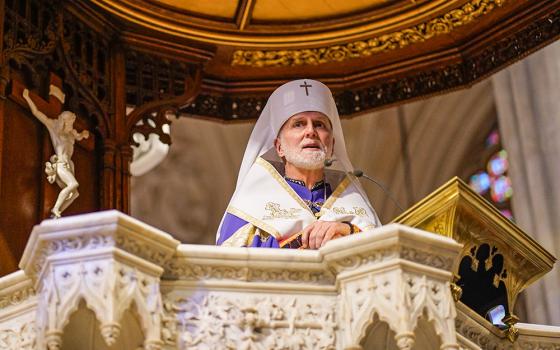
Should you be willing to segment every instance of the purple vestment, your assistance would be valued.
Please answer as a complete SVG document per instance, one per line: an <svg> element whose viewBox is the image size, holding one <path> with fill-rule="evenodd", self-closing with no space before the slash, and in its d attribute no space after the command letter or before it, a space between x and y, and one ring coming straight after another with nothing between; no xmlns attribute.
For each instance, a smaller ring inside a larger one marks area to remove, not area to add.
<svg viewBox="0 0 560 350"><path fill-rule="evenodd" d="M314 213L318 213L326 199L331 195L332 191L330 185L321 181L315 184L311 190L308 189L303 181L286 178L286 181L290 186L309 207ZM242 227L245 226L248 222L230 213L226 213L224 220L222 224L217 244L220 245L229 238ZM279 242L271 235L264 240L259 236L255 235L249 247L279 248Z"/></svg>

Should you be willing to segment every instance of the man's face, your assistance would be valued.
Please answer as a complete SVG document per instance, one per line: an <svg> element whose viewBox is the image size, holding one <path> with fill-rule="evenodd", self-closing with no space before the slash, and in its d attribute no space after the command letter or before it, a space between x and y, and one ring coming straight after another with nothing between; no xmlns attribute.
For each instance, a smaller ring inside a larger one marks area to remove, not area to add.
<svg viewBox="0 0 560 350"><path fill-rule="evenodd" d="M334 139L331 124L328 118L323 114L319 112L302 112L293 116L284 123L275 142L276 149L279 156L298 168L307 169L318 169L323 167L324 161L327 157L331 157L334 145Z"/></svg>

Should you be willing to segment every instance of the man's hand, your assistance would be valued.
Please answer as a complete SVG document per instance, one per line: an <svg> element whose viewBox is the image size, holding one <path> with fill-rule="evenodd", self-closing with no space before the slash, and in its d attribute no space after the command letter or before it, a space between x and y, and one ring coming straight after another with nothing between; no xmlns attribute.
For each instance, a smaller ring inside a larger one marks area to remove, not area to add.
<svg viewBox="0 0 560 350"><path fill-rule="evenodd" d="M321 247L331 240L340 237L345 236L351 233L351 230L348 224L337 222L317 221L303 229L302 240L302 245L304 248L317 249Z"/></svg>

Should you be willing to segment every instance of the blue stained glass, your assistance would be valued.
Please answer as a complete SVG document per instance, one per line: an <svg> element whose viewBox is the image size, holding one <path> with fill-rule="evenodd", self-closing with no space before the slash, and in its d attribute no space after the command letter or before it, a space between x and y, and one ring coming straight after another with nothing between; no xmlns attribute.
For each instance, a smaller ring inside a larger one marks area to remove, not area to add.
<svg viewBox="0 0 560 350"><path fill-rule="evenodd" d="M491 197L493 201L500 203L507 201L512 196L513 192L510 179L504 175L492 180L491 189Z"/></svg>
<svg viewBox="0 0 560 350"><path fill-rule="evenodd" d="M501 150L491 157L491 158L488 162L487 168L488 172L491 176L499 176L505 173L508 169L507 153L505 150Z"/></svg>
<svg viewBox="0 0 560 350"><path fill-rule="evenodd" d="M486 172L482 171L479 172L471 176L470 181L470 185L476 192L480 194L483 194L489 190L491 184L490 177Z"/></svg>

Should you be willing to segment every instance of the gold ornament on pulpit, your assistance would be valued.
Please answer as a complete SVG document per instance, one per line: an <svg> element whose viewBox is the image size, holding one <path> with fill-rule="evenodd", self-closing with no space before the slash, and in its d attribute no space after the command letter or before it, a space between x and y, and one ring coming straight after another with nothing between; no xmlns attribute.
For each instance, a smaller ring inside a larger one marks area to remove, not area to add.
<svg viewBox="0 0 560 350"><path fill-rule="evenodd" d="M456 301L461 301L485 318L493 307L501 305L505 310L505 315L501 320L502 336L513 342L517 339L518 331L515 326L519 319L514 313L515 303L520 292L552 269L556 258L497 210L494 206L476 193L465 183L458 178L453 178L434 192L392 221L452 238L463 245L462 252L454 264L454 279L450 289Z"/></svg>

